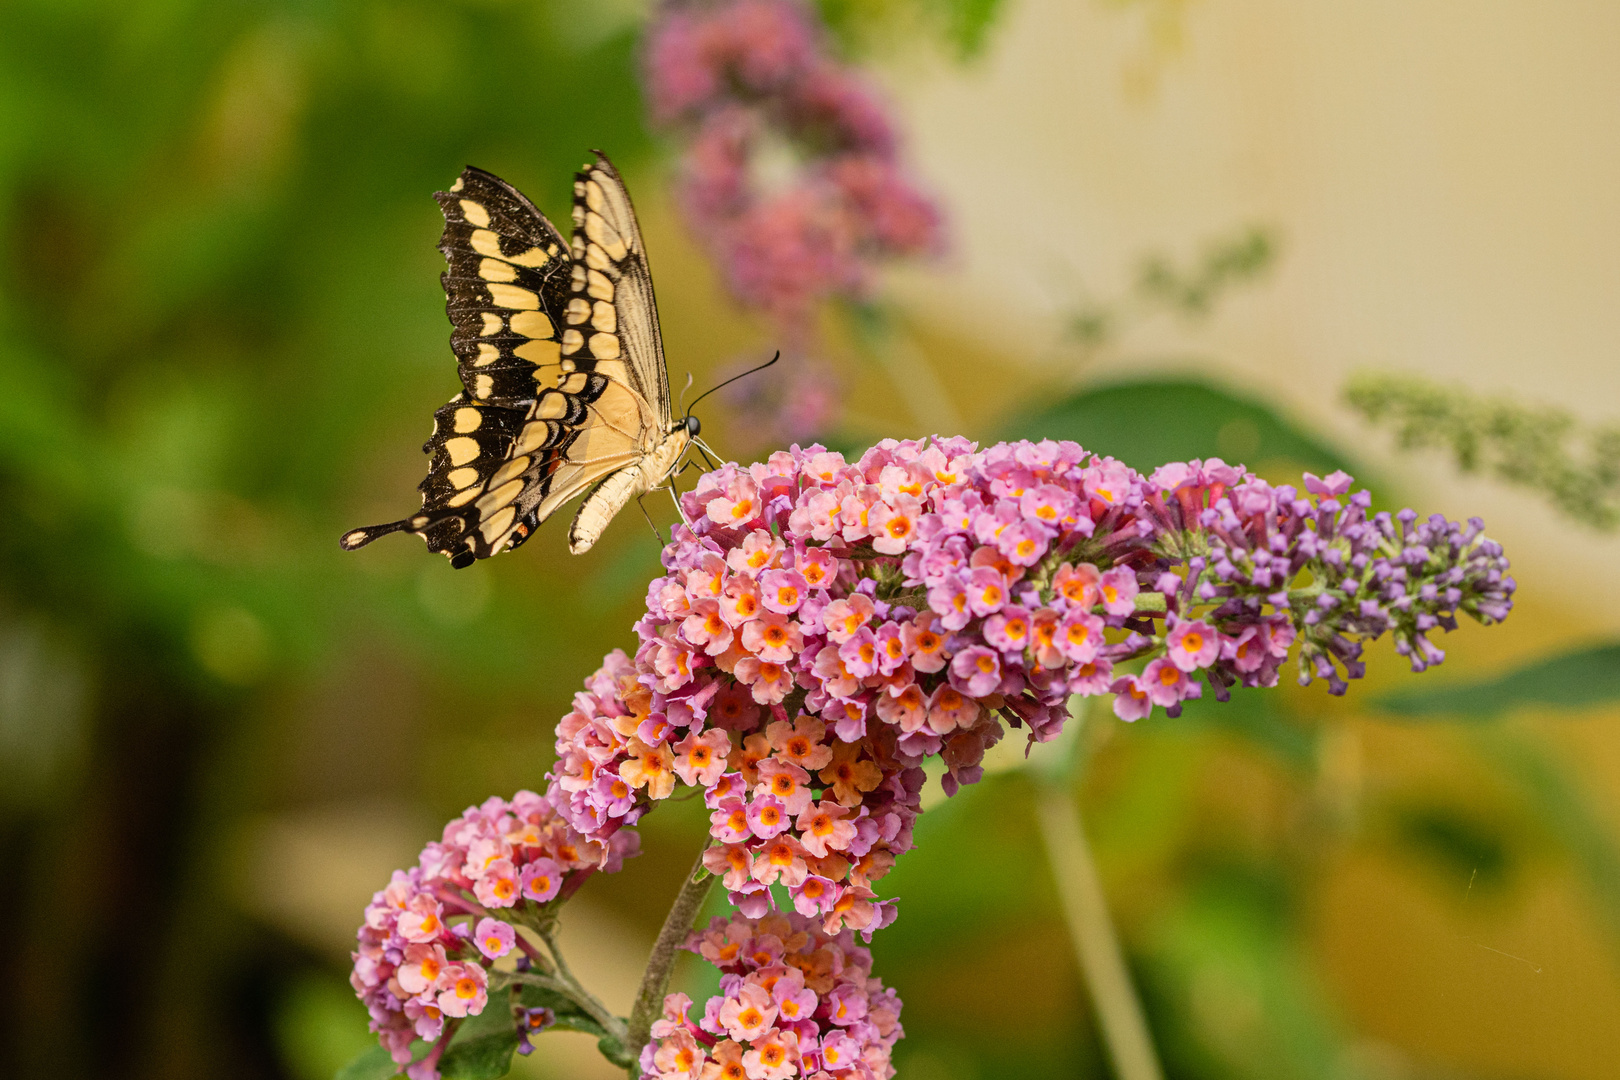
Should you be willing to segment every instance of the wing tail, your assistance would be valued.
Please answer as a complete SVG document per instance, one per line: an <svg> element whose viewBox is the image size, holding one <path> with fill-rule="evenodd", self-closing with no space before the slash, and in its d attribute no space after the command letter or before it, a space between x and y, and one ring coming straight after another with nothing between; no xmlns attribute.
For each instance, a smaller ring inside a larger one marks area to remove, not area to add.
<svg viewBox="0 0 1620 1080"><path fill-rule="evenodd" d="M403 519L389 523L358 528L345 533L339 541L343 550L350 551L363 547L382 536L411 529L411 519Z"/></svg>

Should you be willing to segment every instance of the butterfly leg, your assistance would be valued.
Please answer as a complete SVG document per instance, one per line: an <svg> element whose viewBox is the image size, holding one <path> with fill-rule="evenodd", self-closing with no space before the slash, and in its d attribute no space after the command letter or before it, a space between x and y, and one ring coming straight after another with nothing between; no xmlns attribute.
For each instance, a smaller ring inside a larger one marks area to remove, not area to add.
<svg viewBox="0 0 1620 1080"><path fill-rule="evenodd" d="M686 516L679 500L672 477L669 483L664 488L671 494L672 501L683 524L690 528L692 523Z"/></svg>
<svg viewBox="0 0 1620 1080"><path fill-rule="evenodd" d="M655 523L652 520L644 504L644 496L638 496L636 500L639 508L653 533L655 539L659 544L661 548L665 542L663 537Z"/></svg>

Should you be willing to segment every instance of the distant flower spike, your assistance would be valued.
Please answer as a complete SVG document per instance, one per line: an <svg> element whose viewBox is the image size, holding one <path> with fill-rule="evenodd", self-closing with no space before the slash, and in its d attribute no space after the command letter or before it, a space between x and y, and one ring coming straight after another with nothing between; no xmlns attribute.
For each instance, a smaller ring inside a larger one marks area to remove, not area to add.
<svg viewBox="0 0 1620 1080"><path fill-rule="evenodd" d="M649 29L644 57L646 93L654 120L686 136L680 200L696 232L709 244L736 296L795 326L803 324L813 303L830 294L856 294L864 288L873 258L934 252L941 242L940 212L918 190L897 162L895 130L868 88L828 54L814 12L796 0L722 0L707 2L665 2Z"/></svg>

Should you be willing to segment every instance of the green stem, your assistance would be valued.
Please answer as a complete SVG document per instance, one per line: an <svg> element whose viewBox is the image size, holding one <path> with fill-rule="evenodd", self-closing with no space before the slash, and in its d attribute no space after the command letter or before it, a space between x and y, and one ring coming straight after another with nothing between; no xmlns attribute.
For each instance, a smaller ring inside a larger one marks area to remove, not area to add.
<svg viewBox="0 0 1620 1080"><path fill-rule="evenodd" d="M1100 1031L1117 1080L1162 1080L1163 1076L1141 1002L1124 961L1122 946L1108 908L1073 794L1073 779L1083 753L1078 741L1083 732L1076 730L1073 756L1056 771L1036 774L1038 821L1082 975L1096 1010ZM1071 724L1078 728L1084 720L1084 706L1075 709Z"/></svg>
<svg viewBox="0 0 1620 1080"><path fill-rule="evenodd" d="M610 1037L622 1044L625 1039L625 1022L617 1017L596 997L578 986L550 976L528 972L515 972L505 976L506 985L533 985L553 992L575 1003L588 1015L599 1024Z"/></svg>
<svg viewBox="0 0 1620 1080"><path fill-rule="evenodd" d="M542 982L530 977L523 980L548 987L575 1001L612 1036L621 1043L625 1041L626 1023L614 1014L607 1006L587 990L572 973L565 960L557 940L555 921L548 921L539 926L538 932L545 942L556 968L556 979L546 975L541 976Z"/></svg>
<svg viewBox="0 0 1620 1080"><path fill-rule="evenodd" d="M654 945L627 1024L624 1046L632 1062L630 1072L632 1077L638 1074L634 1062L649 1039L651 1023L661 1012L676 951L691 931L696 917L713 885L714 879L704 868L701 851L692 869L684 880Z"/></svg>

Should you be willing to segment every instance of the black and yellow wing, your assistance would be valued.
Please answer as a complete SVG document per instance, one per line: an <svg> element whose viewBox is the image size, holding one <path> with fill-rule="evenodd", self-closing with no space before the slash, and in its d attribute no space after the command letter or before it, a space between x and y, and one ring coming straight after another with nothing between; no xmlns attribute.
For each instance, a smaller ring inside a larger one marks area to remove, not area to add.
<svg viewBox="0 0 1620 1080"><path fill-rule="evenodd" d="M420 513L399 521L350 531L340 541L350 551L392 531L413 531L459 568L522 543L556 508L623 467L637 463L670 427L667 383L650 278L629 198L611 165L601 156L576 176L574 215L577 224L571 246L526 196L493 175L469 166L449 191L436 194L447 223L439 246L449 265L442 278L462 391L434 413L434 431L423 450L431 456Z"/></svg>

